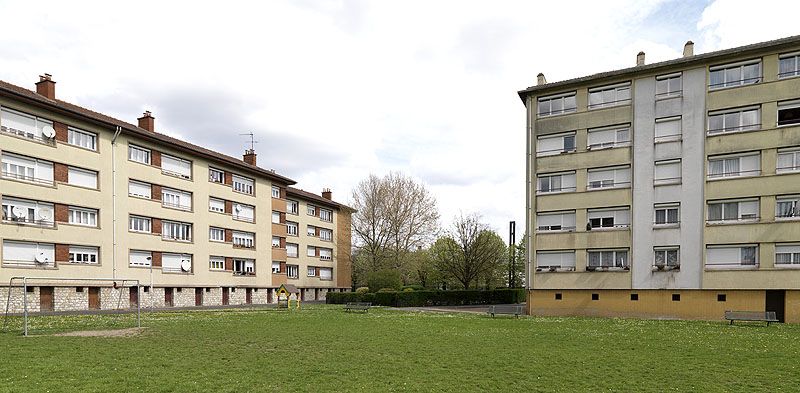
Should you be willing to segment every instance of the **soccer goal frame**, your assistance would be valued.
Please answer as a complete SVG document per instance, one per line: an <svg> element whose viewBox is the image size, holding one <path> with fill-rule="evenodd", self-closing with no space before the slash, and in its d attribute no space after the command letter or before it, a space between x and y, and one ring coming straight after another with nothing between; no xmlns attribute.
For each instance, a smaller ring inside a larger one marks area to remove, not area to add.
<svg viewBox="0 0 800 393"><path fill-rule="evenodd" d="M103 278L74 278L42 277L14 276L10 278L7 293L7 300L5 310L5 315L3 327L3 331L7 330L8 319L10 315L11 295L14 282L22 281L21 286L23 293L23 336L28 336L28 318L29 314L28 305L28 286L29 280L37 281L41 280L50 282L54 281L65 282L111 282L117 289L117 282L121 283L120 287L124 288L126 284L135 285L137 289L136 320L137 328L141 328L141 298L142 290L139 279Z"/></svg>

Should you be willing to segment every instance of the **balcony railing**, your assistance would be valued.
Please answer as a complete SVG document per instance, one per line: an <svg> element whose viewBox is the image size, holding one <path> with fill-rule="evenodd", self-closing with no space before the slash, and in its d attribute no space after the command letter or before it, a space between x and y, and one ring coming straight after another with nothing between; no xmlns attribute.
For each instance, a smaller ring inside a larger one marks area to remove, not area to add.
<svg viewBox="0 0 800 393"><path fill-rule="evenodd" d="M2 178L14 179L34 183L45 185L53 185L54 183L53 179L44 179L17 173L2 171Z"/></svg>

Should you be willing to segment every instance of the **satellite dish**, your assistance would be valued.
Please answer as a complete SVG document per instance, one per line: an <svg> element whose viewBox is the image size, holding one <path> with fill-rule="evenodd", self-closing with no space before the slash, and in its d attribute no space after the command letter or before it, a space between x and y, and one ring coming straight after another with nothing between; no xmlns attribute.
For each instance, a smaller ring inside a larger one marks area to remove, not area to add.
<svg viewBox="0 0 800 393"><path fill-rule="evenodd" d="M48 258L45 254L44 252L40 252L35 255L35 261L40 264L43 264L48 262Z"/></svg>
<svg viewBox="0 0 800 393"><path fill-rule="evenodd" d="M47 220L51 219L53 215L53 211L49 208L40 208L38 214L39 212L39 217L43 220Z"/></svg>
<svg viewBox="0 0 800 393"><path fill-rule="evenodd" d="M188 272L191 271L191 262L188 260L182 260L181 264L181 268L184 272Z"/></svg>
<svg viewBox="0 0 800 393"><path fill-rule="evenodd" d="M27 209L24 208L20 206L14 206L12 209L12 214L18 218L22 219L26 217L27 215Z"/></svg>
<svg viewBox="0 0 800 393"><path fill-rule="evenodd" d="M44 127L43 127L41 132L44 137L50 139L54 137L55 135L55 129L51 126L46 126Z"/></svg>
<svg viewBox="0 0 800 393"><path fill-rule="evenodd" d="M242 205L240 204L236 204L235 207L236 212L241 212L242 208Z"/></svg>

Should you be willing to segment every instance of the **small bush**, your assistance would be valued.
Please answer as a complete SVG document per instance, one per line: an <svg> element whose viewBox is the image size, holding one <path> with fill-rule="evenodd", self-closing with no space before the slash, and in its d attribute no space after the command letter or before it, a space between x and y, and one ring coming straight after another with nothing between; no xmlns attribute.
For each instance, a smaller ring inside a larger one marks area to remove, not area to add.
<svg viewBox="0 0 800 393"><path fill-rule="evenodd" d="M403 288L402 292L414 292L415 290L413 288L409 287L404 287L406 288Z"/></svg>
<svg viewBox="0 0 800 393"><path fill-rule="evenodd" d="M402 283L399 271L387 269L368 273L367 278L367 283L372 292L384 288L391 288L397 290L401 289Z"/></svg>
<svg viewBox="0 0 800 393"><path fill-rule="evenodd" d="M359 294L361 294L369 292L369 288L367 287L358 287L355 292Z"/></svg>
<svg viewBox="0 0 800 393"><path fill-rule="evenodd" d="M401 292L389 291L379 291L375 293L328 293L327 298L327 304L341 304L349 302L369 302L375 305L401 307L424 306L445 306L468 305L499 304L513 304L525 301L525 289L497 289L495 290L470 290L436 291L427 290L421 291L405 291Z"/></svg>
<svg viewBox="0 0 800 393"><path fill-rule="evenodd" d="M391 288L382 288L376 292L381 293L385 293L398 292L395 289Z"/></svg>
<svg viewBox="0 0 800 393"><path fill-rule="evenodd" d="M426 289L421 285L415 284L411 284L413 285L407 285L402 287L401 290L405 291L407 289L411 289L415 291L421 291Z"/></svg>

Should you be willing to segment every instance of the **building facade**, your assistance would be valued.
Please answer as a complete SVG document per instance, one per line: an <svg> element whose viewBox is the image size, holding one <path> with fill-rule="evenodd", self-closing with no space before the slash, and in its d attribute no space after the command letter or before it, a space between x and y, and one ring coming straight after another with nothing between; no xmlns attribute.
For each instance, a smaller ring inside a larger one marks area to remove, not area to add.
<svg viewBox="0 0 800 393"><path fill-rule="evenodd" d="M54 81L47 75L41 77L35 92L0 81L0 134L2 221L0 225L0 294L5 301L12 277L38 277L28 282L29 308L34 311L56 311L87 308L166 307L274 303L274 288L286 282L300 287L303 300L324 300L326 292L350 290L350 208L333 201L329 189L320 196L292 188L293 180L257 166L255 152L247 149L241 161L157 132L154 117L146 111L135 126L57 99ZM12 290L15 311L21 297ZM124 280L139 280L139 288L132 286ZM84 279L108 279L92 282Z"/></svg>
<svg viewBox="0 0 800 393"><path fill-rule="evenodd" d="M528 305L530 314L628 316L668 318L721 319L725 310L775 311L781 320L800 323L800 65L800 36L694 56L692 42L685 44L683 58L647 65L641 52L635 67L549 84L541 73L537 85L518 92L527 109L527 231L531 234L528 246Z"/></svg>

